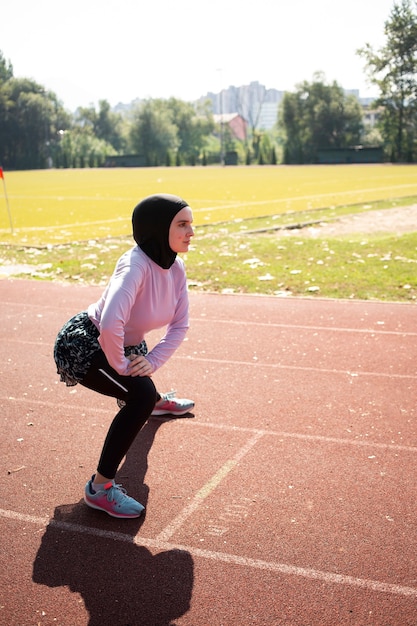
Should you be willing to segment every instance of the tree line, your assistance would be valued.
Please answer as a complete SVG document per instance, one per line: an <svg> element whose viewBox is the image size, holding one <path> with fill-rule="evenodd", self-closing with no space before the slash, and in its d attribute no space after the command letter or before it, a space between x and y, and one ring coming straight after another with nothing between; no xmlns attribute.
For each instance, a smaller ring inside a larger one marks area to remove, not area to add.
<svg viewBox="0 0 417 626"><path fill-rule="evenodd" d="M377 127L369 128L364 124L362 107L356 97L347 94L337 82L327 84L324 75L317 73L310 82L304 81L292 92L286 92L280 105L275 129L268 132L250 126L247 139L241 142L235 138L227 125L215 124L210 103L194 104L175 99L148 99L122 113L113 111L106 100L99 101L98 106L79 107L74 114L66 111L56 95L33 80L15 77L12 65L0 50L0 165L7 169L98 167L105 165L112 157L131 154L140 155L144 166L211 164L221 162L225 154L235 154L239 164L316 163L320 150L349 148L358 145L383 147L386 160L394 162L415 162L417 158L417 0L402 0L394 5L384 27L385 44L377 51L368 44L356 52L364 61L369 80L378 90L379 95L372 106L378 113Z"/></svg>

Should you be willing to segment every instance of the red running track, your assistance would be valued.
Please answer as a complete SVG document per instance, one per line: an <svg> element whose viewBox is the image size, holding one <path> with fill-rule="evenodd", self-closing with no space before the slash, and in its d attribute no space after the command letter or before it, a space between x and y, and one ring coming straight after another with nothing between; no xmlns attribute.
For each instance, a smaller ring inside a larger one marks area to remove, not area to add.
<svg viewBox="0 0 417 626"><path fill-rule="evenodd" d="M97 298L100 288L20 280L1 280L0 394L2 406L0 540L2 563L0 570L0 624L6 626L174 626L363 626L417 626L416 497L417 433L416 421L417 357L416 305L386 303L199 294L191 293L191 327L186 341L170 362L154 376L159 389L195 398L196 406L192 419L150 419L125 459L118 477L130 494L146 504L146 515L138 520L116 520L83 505L83 486L94 470L105 432L115 411L115 403L78 386L70 390L58 381L52 357L53 340L62 322Z"/></svg>

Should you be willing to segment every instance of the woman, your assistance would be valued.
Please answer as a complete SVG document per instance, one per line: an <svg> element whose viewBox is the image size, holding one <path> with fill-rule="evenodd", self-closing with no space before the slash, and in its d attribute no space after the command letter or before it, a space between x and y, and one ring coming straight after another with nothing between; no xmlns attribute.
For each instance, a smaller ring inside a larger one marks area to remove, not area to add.
<svg viewBox="0 0 417 626"><path fill-rule="evenodd" d="M161 194L147 197L136 206L132 216L133 236L137 245L120 257L107 287L99 300L67 322L57 336L54 351L54 357L61 380L69 386L79 383L99 393L117 398L120 409L109 428L96 471L85 487L84 500L89 506L119 518L139 517L145 508L125 492L114 480L118 468L140 430L150 416L167 414L183 415L194 407L193 401L173 398L173 394L159 395L151 378L152 374L167 361L181 343L188 329L188 297L184 264L177 254L188 250L193 233L191 209L183 199L173 195ZM167 325L165 336L149 352L144 338L146 333Z"/></svg>

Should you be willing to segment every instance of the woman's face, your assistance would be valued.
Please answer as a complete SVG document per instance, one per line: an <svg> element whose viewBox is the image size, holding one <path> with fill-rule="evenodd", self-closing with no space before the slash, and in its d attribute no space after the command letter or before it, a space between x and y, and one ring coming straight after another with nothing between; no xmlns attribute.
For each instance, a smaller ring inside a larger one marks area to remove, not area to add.
<svg viewBox="0 0 417 626"><path fill-rule="evenodd" d="M174 217L170 225L169 234L169 245L172 251L176 253L182 253L188 251L190 240L194 233L192 226L193 218L191 209L187 206L180 210Z"/></svg>

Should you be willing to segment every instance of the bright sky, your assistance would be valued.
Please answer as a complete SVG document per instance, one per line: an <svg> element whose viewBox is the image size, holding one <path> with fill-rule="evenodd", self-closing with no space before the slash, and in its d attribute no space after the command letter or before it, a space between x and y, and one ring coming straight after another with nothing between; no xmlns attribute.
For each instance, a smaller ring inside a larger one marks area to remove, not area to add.
<svg viewBox="0 0 417 626"><path fill-rule="evenodd" d="M354 52L368 43L377 50L384 42L384 24L390 15L395 0L198 0L15 0L0 0L0 49L6 59L11 61L15 76L31 78L56 94L70 112L105 99L113 106L120 102L128 103L137 98L175 97L188 101L232 85L239 86L257 81L269 88L292 91L297 83L312 80L314 72L323 71L327 82L335 80L345 89L359 89L362 97L376 95L376 91L367 84L363 61Z"/></svg>

